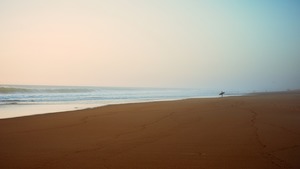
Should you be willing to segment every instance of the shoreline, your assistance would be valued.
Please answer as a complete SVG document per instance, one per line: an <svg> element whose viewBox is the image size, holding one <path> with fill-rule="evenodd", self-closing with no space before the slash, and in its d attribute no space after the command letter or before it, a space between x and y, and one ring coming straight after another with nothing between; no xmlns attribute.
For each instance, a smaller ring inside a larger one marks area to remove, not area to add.
<svg viewBox="0 0 300 169"><path fill-rule="evenodd" d="M54 104L56 103L50 104L22 104L4 105L0 105L0 111L4 109L4 112L8 110L8 113L2 114L0 114L0 120L7 119L15 118L19 118L31 116L58 113L74 111L86 110L87 109L92 109L106 106L113 105L135 104L142 103L162 102L167 101L176 101L188 99L202 99L217 98L220 96L204 96L202 97L178 98L170 99L145 100L139 100L125 101L115 102L111 101L110 103L78 103L60 103ZM18 111L27 112L31 112L29 113L24 113L20 115L11 115L12 113L13 114ZM230 97L241 96L243 95L230 95L226 96L223 97ZM5 111L5 106L9 108ZM46 109L48 110L43 110Z"/></svg>
<svg viewBox="0 0 300 169"><path fill-rule="evenodd" d="M0 154L0 168L108 168L112 169L117 168L129 169L136 168L163 169L180 168L180 169L195 168L213 169L218 168L268 168L272 169L287 168L295 169L300 167L300 163L298 159L300 155L300 92L286 92L282 93L264 94L245 96L214 98L187 99L172 101L161 101L141 103L132 103L113 105L108 105L90 109L44 114L0 120L0 143L1 147Z"/></svg>

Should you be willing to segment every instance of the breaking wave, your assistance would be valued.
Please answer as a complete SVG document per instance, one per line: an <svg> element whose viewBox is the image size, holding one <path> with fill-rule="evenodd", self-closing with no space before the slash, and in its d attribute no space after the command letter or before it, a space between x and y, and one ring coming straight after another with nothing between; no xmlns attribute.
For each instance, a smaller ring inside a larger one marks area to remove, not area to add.
<svg viewBox="0 0 300 169"><path fill-rule="evenodd" d="M175 89L153 88L137 88L115 87L98 87L76 86L37 86L15 85L0 85L0 105L26 104L58 104L81 103L95 103L104 104L108 103L133 102L145 101L162 100L176 99L197 97L214 96L211 94L216 92L197 90L198 89Z"/></svg>
<svg viewBox="0 0 300 169"><path fill-rule="evenodd" d="M31 88L13 87L0 87L0 94L8 94L25 93L82 93L91 92L95 91L93 89L79 88Z"/></svg>

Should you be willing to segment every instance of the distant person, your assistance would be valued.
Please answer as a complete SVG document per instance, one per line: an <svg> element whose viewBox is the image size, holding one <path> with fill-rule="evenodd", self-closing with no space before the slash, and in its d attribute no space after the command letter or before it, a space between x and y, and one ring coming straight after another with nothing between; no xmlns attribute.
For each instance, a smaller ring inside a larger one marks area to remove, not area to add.
<svg viewBox="0 0 300 169"><path fill-rule="evenodd" d="M222 91L220 92L222 93L219 94L222 98L225 93L226 92Z"/></svg>

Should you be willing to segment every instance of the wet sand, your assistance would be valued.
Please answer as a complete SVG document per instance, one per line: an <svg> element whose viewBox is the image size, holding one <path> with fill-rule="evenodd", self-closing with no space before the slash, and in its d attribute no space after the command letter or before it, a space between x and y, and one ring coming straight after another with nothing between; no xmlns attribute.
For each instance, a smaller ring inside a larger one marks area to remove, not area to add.
<svg viewBox="0 0 300 169"><path fill-rule="evenodd" d="M251 169L261 169L300 168L300 92L287 92L285 93L259 94L246 96L202 99L191 99L176 101L114 105L85 110L58 113L0 120L0 168L6 169L15 168L76 169L86 169L90 168L105 169L218 169L244 168Z"/></svg>

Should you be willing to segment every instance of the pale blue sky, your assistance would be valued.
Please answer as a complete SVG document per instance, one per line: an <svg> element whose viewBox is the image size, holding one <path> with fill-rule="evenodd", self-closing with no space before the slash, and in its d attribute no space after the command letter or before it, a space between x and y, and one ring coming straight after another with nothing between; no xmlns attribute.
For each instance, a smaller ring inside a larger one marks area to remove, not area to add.
<svg viewBox="0 0 300 169"><path fill-rule="evenodd" d="M70 0L45 1L39 0L0 0L0 84L32 84L65 85L127 86L154 87L180 87L207 88L227 90L283 90L300 88L300 1L292 0L258 0L244 1L236 0L222 1L166 0L132 1L118 0L114 1Z"/></svg>

